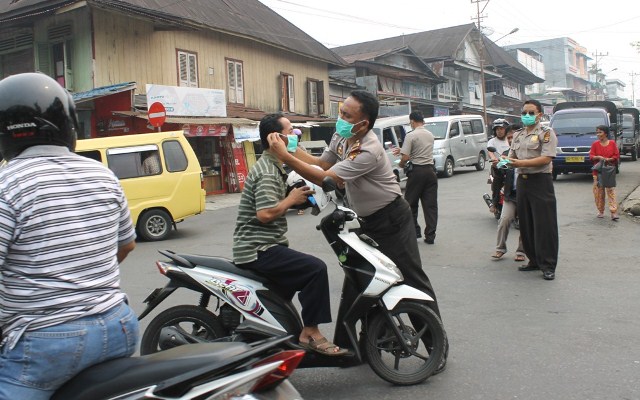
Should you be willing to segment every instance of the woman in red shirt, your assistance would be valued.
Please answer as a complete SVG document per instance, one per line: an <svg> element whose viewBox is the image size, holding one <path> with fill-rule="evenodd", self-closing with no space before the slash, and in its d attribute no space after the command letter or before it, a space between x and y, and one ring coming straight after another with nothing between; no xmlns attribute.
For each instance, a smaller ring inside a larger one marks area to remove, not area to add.
<svg viewBox="0 0 640 400"><path fill-rule="evenodd" d="M603 159L607 165L618 165L620 158L619 151L615 142L609 139L609 127L604 125L598 125L596 129L597 140L591 145L590 154L590 158L594 165ZM597 218L603 218L604 214L605 196L605 192L608 199L609 207L611 214L611 219L615 221L619 219L617 212L618 208L615 187L603 187L598 185L598 172L593 170L593 191L595 202L598 211Z"/></svg>

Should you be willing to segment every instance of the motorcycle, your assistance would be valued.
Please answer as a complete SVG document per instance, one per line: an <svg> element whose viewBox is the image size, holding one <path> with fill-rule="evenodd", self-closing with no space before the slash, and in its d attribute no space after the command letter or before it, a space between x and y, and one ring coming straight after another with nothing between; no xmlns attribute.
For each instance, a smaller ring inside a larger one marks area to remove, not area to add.
<svg viewBox="0 0 640 400"><path fill-rule="evenodd" d="M366 362L380 378L397 385L410 385L422 382L431 376L437 368L444 366L448 344L445 330L439 317L428 305L433 299L425 293L402 283L402 274L395 264L376 248L377 244L369 237L359 232L358 216L353 210L337 204L333 195L335 183L328 177L320 188L315 187L314 202L322 208L330 202L336 205L335 209L323 218L316 228L321 231L336 255L345 274L333 341L338 346L349 349L345 355L331 356L308 351L299 367L350 367ZM171 346L201 341L214 341L251 342L275 335L291 334L294 339L283 344L289 349L301 349L297 339L303 327L300 315L290 300L279 296L277 283L255 273L236 267L231 260L221 257L180 254L166 250L159 252L170 260L156 262L159 272L170 280L164 287L155 289L144 302L148 305L139 318L146 316L180 287L200 293L199 305L179 305L160 312L149 324L143 335L141 347L142 354L150 354ZM212 298L216 306L208 308Z"/></svg>
<svg viewBox="0 0 640 400"><path fill-rule="evenodd" d="M287 379L303 358L305 352L294 350L282 351L279 346L285 341L290 340L289 335L271 338L250 344L244 343L195 343L169 349L160 353L138 357L120 358L95 365L81 372L56 391L51 400L100 399L126 400L141 399L226 399L250 400L259 398L264 399L301 399L300 395Z"/></svg>
<svg viewBox="0 0 640 400"><path fill-rule="evenodd" d="M499 220L501 215L502 209L504 202L504 191L501 186L499 193L498 201L495 205L492 196L487 193L483 193L483 199L491 211L493 207L493 213L496 220ZM491 146L486 149L490 152L499 160L497 164L495 169L499 171L503 171L508 168L510 161L505 158L501 158L501 155L497 153L496 147ZM493 185L495 177L492 167L487 183L491 185L492 191L493 193Z"/></svg>

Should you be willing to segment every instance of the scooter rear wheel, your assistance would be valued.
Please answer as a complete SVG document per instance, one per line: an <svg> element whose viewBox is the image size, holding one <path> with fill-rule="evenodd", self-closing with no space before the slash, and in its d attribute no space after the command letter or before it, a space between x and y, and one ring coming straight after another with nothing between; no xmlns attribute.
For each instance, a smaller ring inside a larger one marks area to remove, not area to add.
<svg viewBox="0 0 640 400"><path fill-rule="evenodd" d="M160 313L151 321L146 329L142 338L140 351L141 355L145 355L154 353L184 344L184 342L193 343L204 341L209 341L226 336L225 331L215 314L202 307L189 305L180 305L168 309ZM164 340L162 344L160 338L163 328L176 328L176 334L180 336L175 343L171 343L171 340Z"/></svg>
<svg viewBox="0 0 640 400"><path fill-rule="evenodd" d="M428 307L421 303L409 301L401 301L390 313L394 324L401 333L403 341L408 345L409 351L406 351L399 341L387 316L383 312L378 313L370 319L365 346L366 357L373 371L381 378L395 385L411 385L421 383L432 375L445 355L445 332L440 318Z"/></svg>

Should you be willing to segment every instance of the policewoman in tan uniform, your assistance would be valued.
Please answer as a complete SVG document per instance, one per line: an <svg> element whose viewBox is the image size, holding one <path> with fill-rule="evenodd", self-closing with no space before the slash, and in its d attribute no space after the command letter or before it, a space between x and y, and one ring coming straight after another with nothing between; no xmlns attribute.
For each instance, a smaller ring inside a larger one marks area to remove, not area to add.
<svg viewBox="0 0 640 400"><path fill-rule="evenodd" d="M557 262L559 243L556 201L552 176L552 160L556 155L557 139L554 131L550 128L539 125L542 114L542 105L537 100L526 100L523 106L521 118L524 128L515 132L509 155L513 167L518 168L517 191L517 211L520 223L520 231L526 256L530 260L528 264L520 267L520 271L542 270L544 280L554 280Z"/></svg>

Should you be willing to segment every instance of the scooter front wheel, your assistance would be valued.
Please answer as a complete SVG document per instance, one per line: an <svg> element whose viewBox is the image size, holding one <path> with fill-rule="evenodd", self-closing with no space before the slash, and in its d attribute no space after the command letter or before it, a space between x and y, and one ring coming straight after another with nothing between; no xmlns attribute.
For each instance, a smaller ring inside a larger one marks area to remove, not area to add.
<svg viewBox="0 0 640 400"><path fill-rule="evenodd" d="M444 356L445 346L445 332L440 318L428 307L422 303L410 301L401 301L387 316L385 311L379 312L372 317L368 326L365 347L366 357L373 371L381 378L395 385L411 385L421 383L432 375ZM396 328L402 338L399 339Z"/></svg>
<svg viewBox="0 0 640 400"><path fill-rule="evenodd" d="M211 341L225 336L225 331L215 314L202 307L189 305L181 305L167 309L156 316L149 324L142 337L140 353L144 355L150 354L185 344Z"/></svg>

